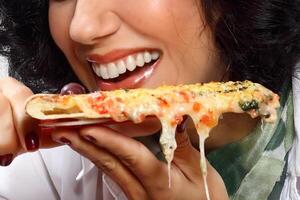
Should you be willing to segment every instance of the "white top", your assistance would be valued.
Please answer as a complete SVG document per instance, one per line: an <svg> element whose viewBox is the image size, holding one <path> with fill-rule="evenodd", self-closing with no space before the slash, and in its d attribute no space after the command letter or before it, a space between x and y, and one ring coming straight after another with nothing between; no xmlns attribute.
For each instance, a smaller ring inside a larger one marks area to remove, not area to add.
<svg viewBox="0 0 300 200"><path fill-rule="evenodd" d="M60 200L114 200L112 199L126 200L125 196L118 186L106 176L101 173L91 162L70 149L70 148L66 146L56 148L47 150L41 150L37 152L25 154L16 158L12 164L8 167L0 167L0 199L17 200Z"/></svg>
<svg viewBox="0 0 300 200"><path fill-rule="evenodd" d="M113 199L123 200L127 199L121 190L108 176L104 175L87 159L74 152L67 145L47 150L46 149L40 150L34 153L28 153L17 157L9 167L0 167L0 200L60 200L115 200ZM0 56L0 78L8 76L8 63L5 57Z"/></svg>
<svg viewBox="0 0 300 200"><path fill-rule="evenodd" d="M299 63L296 68L295 77L294 75L293 82L293 92L294 100L293 98L294 108L294 118L295 130L296 134L294 139L294 143L290 151L288 162L287 176L281 195L281 200L299 200L300 198L300 63ZM297 188L297 184L298 186L298 191Z"/></svg>
<svg viewBox="0 0 300 200"><path fill-rule="evenodd" d="M38 152L25 154L16 158L12 164L8 167L0 167L0 200L4 199L13 200L54 200L58 199L67 200L112 200L114 199L123 200L127 199L124 194L117 185L106 176L101 173L91 162L70 149L66 146L56 148L47 150L39 150ZM281 200L293 200L300 199L300 195L297 191L297 177L300 177L300 145L299 141L300 137L300 70L298 70L297 77L293 79L294 102L296 134L293 146L289 155L288 175L281 195Z"/></svg>

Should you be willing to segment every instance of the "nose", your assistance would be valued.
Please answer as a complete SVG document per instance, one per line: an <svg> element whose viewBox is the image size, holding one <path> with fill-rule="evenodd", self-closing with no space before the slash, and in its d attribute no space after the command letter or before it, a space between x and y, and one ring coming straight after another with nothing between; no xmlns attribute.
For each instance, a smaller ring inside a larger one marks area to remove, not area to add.
<svg viewBox="0 0 300 200"><path fill-rule="evenodd" d="M98 40L105 37L112 35L118 31L121 25L121 20L119 16L105 5L101 6L98 1L90 1L87 4L86 0L81 0L83 1L78 0L76 6L75 10L70 26L69 33L72 40L79 43L87 45L92 45Z"/></svg>

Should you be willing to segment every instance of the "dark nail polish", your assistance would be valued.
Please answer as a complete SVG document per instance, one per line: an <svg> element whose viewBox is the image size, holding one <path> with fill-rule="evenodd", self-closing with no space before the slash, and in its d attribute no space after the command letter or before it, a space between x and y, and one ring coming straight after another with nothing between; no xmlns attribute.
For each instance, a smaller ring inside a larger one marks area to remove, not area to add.
<svg viewBox="0 0 300 200"><path fill-rule="evenodd" d="M96 139L94 137L87 135L83 137L85 138L84 139L92 143L95 143L96 141Z"/></svg>
<svg viewBox="0 0 300 200"><path fill-rule="evenodd" d="M26 134L25 137L25 141L26 147L28 151L34 151L38 149L39 147L39 138L37 134L33 132Z"/></svg>
<svg viewBox="0 0 300 200"><path fill-rule="evenodd" d="M13 160L13 154L10 154L6 155L0 156L0 166L4 166L3 167L7 166L11 164Z"/></svg>
<svg viewBox="0 0 300 200"><path fill-rule="evenodd" d="M188 117L186 116L184 116L182 122L177 126L176 131L176 132L181 133L183 133L185 130L187 126L187 121Z"/></svg>
<svg viewBox="0 0 300 200"><path fill-rule="evenodd" d="M66 145L71 145L71 141L63 137L59 139L59 142Z"/></svg>
<svg viewBox="0 0 300 200"><path fill-rule="evenodd" d="M86 92L85 88L81 85L77 83L68 83L70 84L66 84L61 90L60 94L63 95L78 94L82 94L86 93Z"/></svg>

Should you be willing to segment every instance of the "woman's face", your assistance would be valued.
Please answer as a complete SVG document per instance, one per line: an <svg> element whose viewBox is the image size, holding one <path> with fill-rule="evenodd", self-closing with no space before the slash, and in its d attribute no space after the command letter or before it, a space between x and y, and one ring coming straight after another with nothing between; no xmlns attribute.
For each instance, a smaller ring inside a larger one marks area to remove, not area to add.
<svg viewBox="0 0 300 200"><path fill-rule="evenodd" d="M198 1L193 0L88 0L49 0L49 19L50 29L53 39L65 55L74 71L82 82L90 91L101 90L110 90L120 88L154 87L164 84L173 84L218 81L222 78L224 71L219 61L210 30L206 26Z"/></svg>

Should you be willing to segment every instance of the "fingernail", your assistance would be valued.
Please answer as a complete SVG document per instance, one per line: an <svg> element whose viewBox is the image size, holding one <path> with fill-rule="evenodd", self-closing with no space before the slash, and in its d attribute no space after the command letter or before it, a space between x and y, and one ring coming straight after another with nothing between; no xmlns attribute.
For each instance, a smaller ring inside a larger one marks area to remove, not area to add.
<svg viewBox="0 0 300 200"><path fill-rule="evenodd" d="M72 144L70 140L66 139L65 137L61 137L59 140L59 143L67 145L71 145Z"/></svg>
<svg viewBox="0 0 300 200"><path fill-rule="evenodd" d="M86 135L82 137L84 138L84 139L92 143L95 143L96 141L97 140L93 137L88 135Z"/></svg>
<svg viewBox="0 0 300 200"><path fill-rule="evenodd" d="M183 121L177 126L176 131L177 132L179 133L183 133L185 130L187 126L187 118L189 117L185 116L183 117Z"/></svg>
<svg viewBox="0 0 300 200"><path fill-rule="evenodd" d="M77 83L70 83L66 85L61 89L61 90L60 94L63 95L78 94L82 94L86 93L86 92L85 88L81 85Z"/></svg>
<svg viewBox="0 0 300 200"><path fill-rule="evenodd" d="M13 154L8 154L6 155L0 156L0 166L4 166L3 167L7 166L11 164L13 160Z"/></svg>
<svg viewBox="0 0 300 200"><path fill-rule="evenodd" d="M38 149L39 147L39 138L37 134L33 132L26 134L25 137L25 141L26 147L28 151L34 151Z"/></svg>

